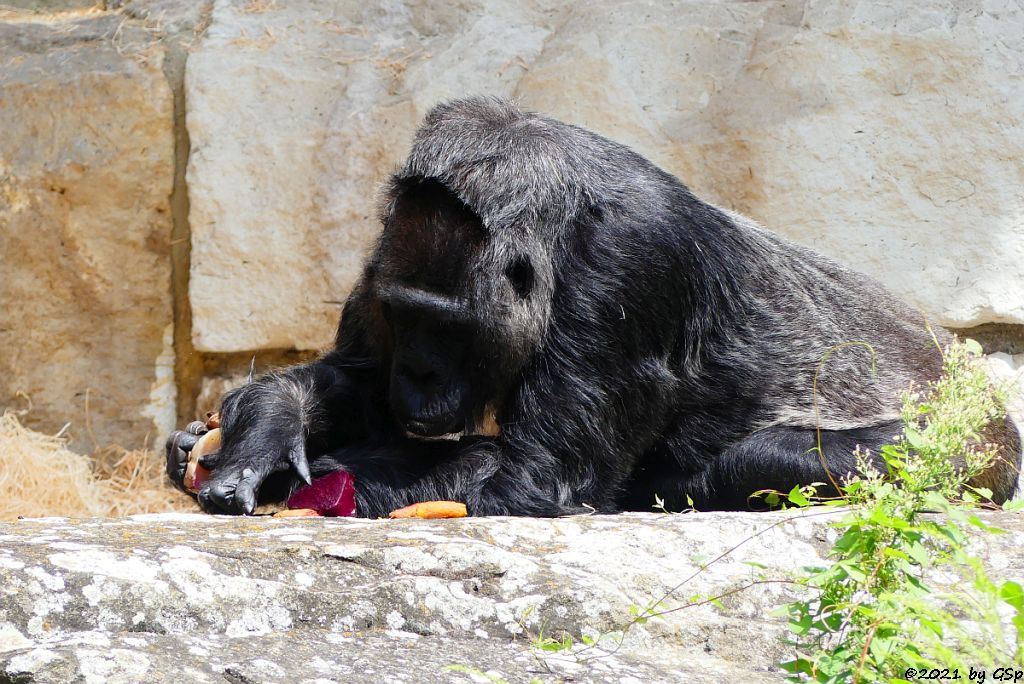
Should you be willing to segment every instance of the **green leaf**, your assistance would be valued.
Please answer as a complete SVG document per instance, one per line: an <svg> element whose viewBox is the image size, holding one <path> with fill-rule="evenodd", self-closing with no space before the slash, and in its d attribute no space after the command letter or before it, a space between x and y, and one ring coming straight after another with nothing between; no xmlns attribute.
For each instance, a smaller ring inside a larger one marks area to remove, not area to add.
<svg viewBox="0 0 1024 684"><path fill-rule="evenodd" d="M847 576L857 582L864 582L867 577L867 573L864 572L863 568L852 563L847 562L845 563L838 563L837 566L840 566Z"/></svg>
<svg viewBox="0 0 1024 684"><path fill-rule="evenodd" d="M886 547L882 549L883 556L884 555L891 558L897 558L907 560L911 560L910 556L905 552L897 548L893 547Z"/></svg>
<svg viewBox="0 0 1024 684"><path fill-rule="evenodd" d="M791 620L788 624L789 630L799 635L803 635L809 632L813 623L813 618L809 615L802 615L799 620Z"/></svg>
<svg viewBox="0 0 1024 684"><path fill-rule="evenodd" d="M811 660L805 657L799 657L793 660L780 663L780 667L787 672L794 674L804 674L809 676L813 674L815 670L815 663Z"/></svg>
<svg viewBox="0 0 1024 684"><path fill-rule="evenodd" d="M928 550L923 544L911 544L906 547L907 554L920 566L926 566L930 565L930 558Z"/></svg>
<svg viewBox="0 0 1024 684"><path fill-rule="evenodd" d="M869 651L876 663L882 663L886 661L889 654L895 646L896 641L885 634L879 628L870 642Z"/></svg>
<svg viewBox="0 0 1024 684"><path fill-rule="evenodd" d="M963 343L968 353L975 356L981 356L984 354L982 346L975 340L971 338L965 338Z"/></svg>
<svg viewBox="0 0 1024 684"><path fill-rule="evenodd" d="M788 495L789 501L795 505L801 507L807 507L810 503L801 490L800 486L793 486Z"/></svg>
<svg viewBox="0 0 1024 684"><path fill-rule="evenodd" d="M999 591L1000 598L1019 611L1024 611L1024 588L1018 583L1009 579L1001 585Z"/></svg>
<svg viewBox="0 0 1024 684"><path fill-rule="evenodd" d="M918 614L917 618L919 622L931 631L940 639L943 639L944 631L942 624L931 619L924 615Z"/></svg>
<svg viewBox="0 0 1024 684"><path fill-rule="evenodd" d="M848 551L858 544L861 538L860 532L856 528L851 527L835 542L833 548L838 551L844 552Z"/></svg>
<svg viewBox="0 0 1024 684"><path fill-rule="evenodd" d="M558 652L571 649L573 645L573 638L567 633L563 633L562 639L560 640L549 637L540 639L536 642L536 646L541 650L548 652Z"/></svg>
<svg viewBox="0 0 1024 684"><path fill-rule="evenodd" d="M1009 532L1007 530L990 525L985 522L976 515L971 515L967 516L967 521L970 525L994 534L1005 534Z"/></svg>
<svg viewBox="0 0 1024 684"><path fill-rule="evenodd" d="M927 441L921 432L911 427L907 427L904 432L907 443L912 447L919 450L925 448L927 445Z"/></svg>

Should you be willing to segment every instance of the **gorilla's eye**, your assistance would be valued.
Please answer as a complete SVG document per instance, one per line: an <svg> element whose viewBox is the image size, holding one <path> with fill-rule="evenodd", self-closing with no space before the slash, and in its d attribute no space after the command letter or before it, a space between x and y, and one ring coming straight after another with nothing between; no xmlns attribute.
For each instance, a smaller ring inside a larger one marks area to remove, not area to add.
<svg viewBox="0 0 1024 684"><path fill-rule="evenodd" d="M505 274L518 296L522 298L527 298L533 289L534 281L534 270L530 261L527 257L519 257L507 266L505 270Z"/></svg>

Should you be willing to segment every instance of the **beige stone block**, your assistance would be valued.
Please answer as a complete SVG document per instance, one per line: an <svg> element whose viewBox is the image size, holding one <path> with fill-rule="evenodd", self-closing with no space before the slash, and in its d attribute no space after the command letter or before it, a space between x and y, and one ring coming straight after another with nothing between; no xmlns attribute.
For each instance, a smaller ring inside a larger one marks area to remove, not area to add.
<svg viewBox="0 0 1024 684"><path fill-rule="evenodd" d="M964 328L986 322L1024 323L1024 73L1024 12L1012 2L993 2L983 11L949 2L895 3L802 2L594 3L492 2L384 4L308 0L292 3L215 3L212 26L189 60L188 101L193 153L189 176L194 244L191 293L196 347L221 353L261 348L319 349L331 343L339 302L344 300L379 229L373 205L381 182L404 155L418 119L439 100L478 93L500 95L624 142L678 176L705 199L749 215L771 228L883 281L935 323Z"/></svg>
<svg viewBox="0 0 1024 684"><path fill-rule="evenodd" d="M32 407L27 422L39 429L54 433L67 423L75 447L84 449L116 442L132 447L158 438L173 425L175 412L169 250L171 220L168 202L173 178L172 97L161 70L162 51L147 33L121 24L121 17L101 13L71 14L41 19L8 14L0 22L0 390L0 407Z"/></svg>

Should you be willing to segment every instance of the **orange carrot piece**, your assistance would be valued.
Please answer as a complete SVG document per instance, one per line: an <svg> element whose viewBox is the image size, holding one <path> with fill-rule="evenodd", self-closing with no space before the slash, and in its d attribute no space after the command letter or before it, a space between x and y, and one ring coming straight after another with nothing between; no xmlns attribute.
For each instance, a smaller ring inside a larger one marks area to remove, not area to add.
<svg viewBox="0 0 1024 684"><path fill-rule="evenodd" d="M390 512L390 518L414 518L429 519L458 518L467 516L467 510L464 503L452 501L430 501L413 504Z"/></svg>
<svg viewBox="0 0 1024 684"><path fill-rule="evenodd" d="M278 518L312 517L323 517L320 513L312 509L284 509L273 514L273 517Z"/></svg>

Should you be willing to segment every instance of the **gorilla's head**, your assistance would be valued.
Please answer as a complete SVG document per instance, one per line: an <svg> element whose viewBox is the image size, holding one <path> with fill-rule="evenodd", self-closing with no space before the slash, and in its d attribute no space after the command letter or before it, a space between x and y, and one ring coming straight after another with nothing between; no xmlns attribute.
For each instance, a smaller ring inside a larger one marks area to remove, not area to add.
<svg viewBox="0 0 1024 684"><path fill-rule="evenodd" d="M419 437L493 433L493 415L501 419L504 399L520 385L525 370L545 343L551 321L560 314L555 278L581 215L593 204L595 187L609 197L628 191L605 189L603 183L616 180L606 169L611 144L586 131L520 111L508 102L486 98L472 98L434 107L419 130L407 160L386 189L381 216L383 232L359 287L368 330L381 367L389 373L388 393L392 411L407 432Z"/></svg>
<svg viewBox="0 0 1024 684"><path fill-rule="evenodd" d="M550 257L537 241L505 231L491 232L480 217L438 179L406 176L394 182L382 218L384 228L364 286L376 309L375 336L391 354L384 364L390 374L388 392L390 405L402 428L414 436L427 438L463 434L495 434L495 413L542 340L548 316L552 291Z"/></svg>

